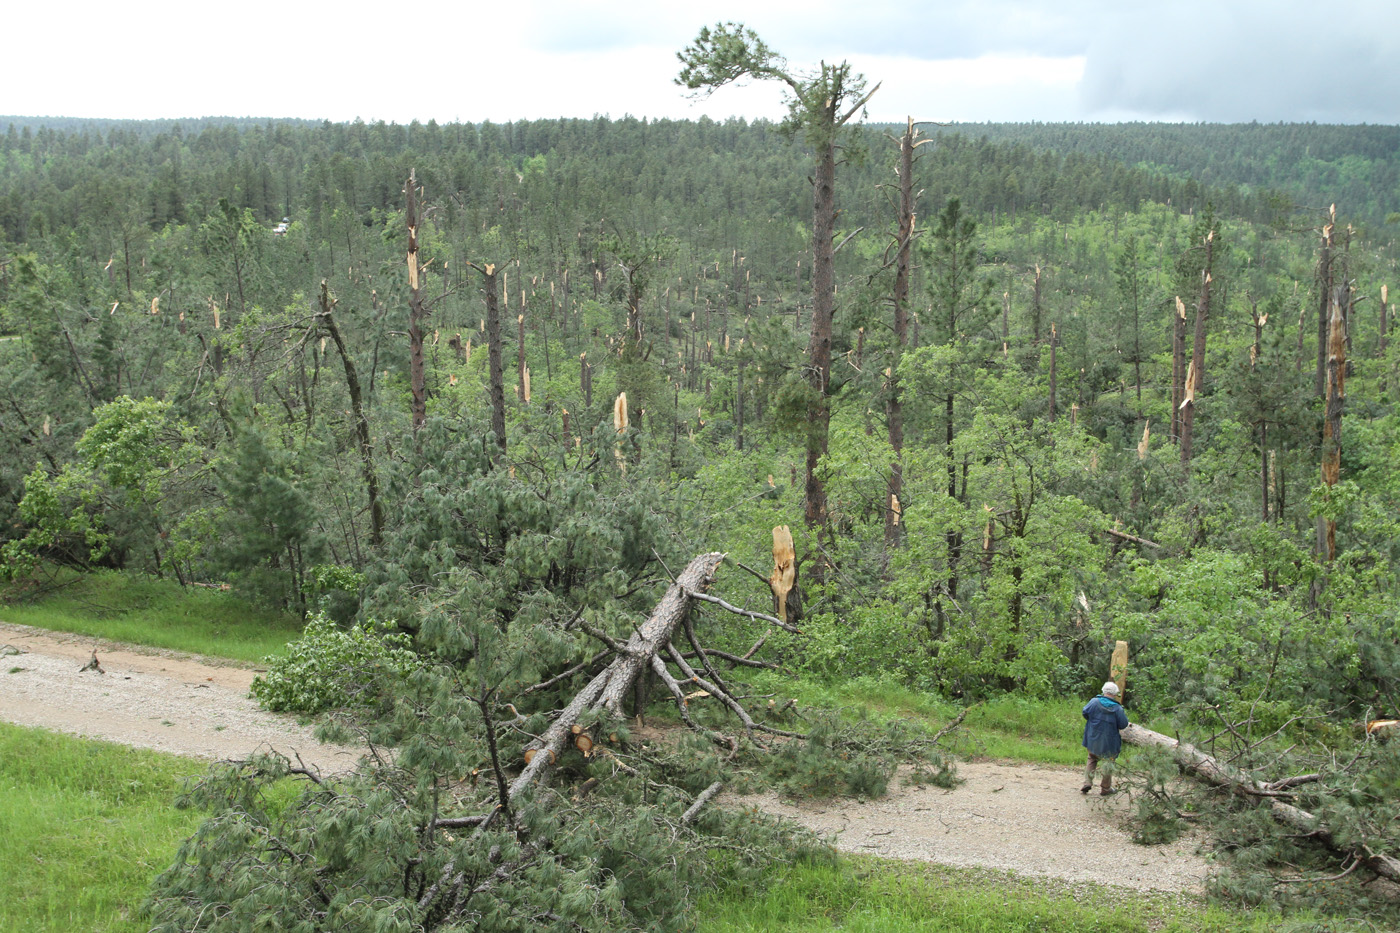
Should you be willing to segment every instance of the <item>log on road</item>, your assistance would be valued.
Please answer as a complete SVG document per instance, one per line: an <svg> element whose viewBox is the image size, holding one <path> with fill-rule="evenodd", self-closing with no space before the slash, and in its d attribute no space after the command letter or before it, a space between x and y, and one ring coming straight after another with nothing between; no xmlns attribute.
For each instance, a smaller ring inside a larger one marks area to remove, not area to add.
<svg viewBox="0 0 1400 933"><path fill-rule="evenodd" d="M1312 836L1339 854L1359 860L1379 875L1395 882L1400 882L1400 860L1364 847L1362 851L1354 851L1340 844L1329 829L1313 814L1285 801L1279 797L1278 785L1267 785L1258 781L1246 772L1220 761L1189 744L1137 725L1131 725L1120 733L1125 743L1139 747L1157 747L1167 749L1182 768L1213 785L1223 787L1267 803L1274 818L1296 831Z"/></svg>

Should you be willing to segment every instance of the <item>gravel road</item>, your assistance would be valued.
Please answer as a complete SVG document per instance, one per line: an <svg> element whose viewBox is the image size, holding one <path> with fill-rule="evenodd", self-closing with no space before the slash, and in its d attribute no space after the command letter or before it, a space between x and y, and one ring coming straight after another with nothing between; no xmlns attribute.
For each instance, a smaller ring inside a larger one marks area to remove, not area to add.
<svg viewBox="0 0 1400 933"><path fill-rule="evenodd" d="M1201 893L1209 867L1194 840L1183 838L1170 845L1146 847L1132 843L1124 821L1131 803L1122 795L1106 798L1078 793L1084 774L1079 768L989 761L959 761L957 774L965 781L952 790L892 783L888 796L864 803L846 800L795 803L770 794L726 797L731 805L749 805L790 818L830 838L839 850L898 859L929 861L952 866L992 868L1032 876L1126 887L1141 891Z"/></svg>
<svg viewBox="0 0 1400 933"><path fill-rule="evenodd" d="M753 806L791 818L829 837L840 850L884 857L1007 870L1024 875L1121 886L1139 890L1198 893L1209 867L1188 838L1168 846L1142 847L1132 844L1123 823L1129 804L1122 796L1105 799L1078 793L1083 773L1074 768L967 760L958 764L963 783L953 790L892 784L890 795L868 803L848 800L794 803L772 795L727 796L730 806ZM329 774L352 769L359 755L355 749L321 744L291 717L263 712L247 694L255 671L192 656L0 623L0 642L24 653L0 657L0 720L206 759L239 759L258 749L274 749ZM79 672L95 648L106 673Z"/></svg>
<svg viewBox="0 0 1400 933"><path fill-rule="evenodd" d="M275 750L328 774L351 770L360 754L356 749L318 743L310 730L291 717L262 711L248 693L255 671L193 656L131 646L0 622L0 643L23 653L0 656L0 720L211 760L238 759L260 750ZM89 661L94 648L105 673L78 670Z"/></svg>

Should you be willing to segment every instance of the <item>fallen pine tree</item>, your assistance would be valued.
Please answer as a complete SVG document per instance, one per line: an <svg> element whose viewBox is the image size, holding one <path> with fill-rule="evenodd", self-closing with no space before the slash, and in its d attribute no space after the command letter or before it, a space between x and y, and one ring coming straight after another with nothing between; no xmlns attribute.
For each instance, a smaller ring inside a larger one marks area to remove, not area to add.
<svg viewBox="0 0 1400 933"><path fill-rule="evenodd" d="M514 703L547 690L518 689L507 703L501 679L485 684L476 675L497 670L477 631L477 649L466 665L426 665L384 714L398 724L421 723L427 728L403 728L393 752L375 745L355 775L331 781L277 756L258 757L219 769L195 788L190 799L214 812L158 881L150 904L157 931L249 930L256 916L276 915L283 929L379 930L500 929L580 930L669 929L687 925L688 889L706 884L721 863L741 875L820 846L804 832L773 819L706 806L720 790L725 767L742 747L757 748L760 736L800 737L752 716L700 640L691 611L712 584L724 555L707 552L690 561L626 642L593 630L605 650L564 671L587 680L561 708L522 713ZM625 701L648 670L661 680L700 745L671 754L626 740ZM689 708L696 689L727 712L735 734L701 723ZM308 788L292 805L278 809L272 787L287 775L305 779ZM778 618L745 610L744 615L784 628ZM705 855L717 850L728 855L719 863Z"/></svg>
<svg viewBox="0 0 1400 933"><path fill-rule="evenodd" d="M1363 864L1379 875L1391 881L1400 882L1400 859L1373 850L1365 844L1352 848L1338 838L1337 834L1315 815L1289 802L1295 787L1316 782L1320 775L1311 774L1269 782L1261 782L1245 771L1201 751L1192 745L1134 724L1121 732L1122 741L1136 747L1165 749L1182 769L1214 786L1220 787L1267 807L1274 819L1294 832L1315 839L1354 865Z"/></svg>
<svg viewBox="0 0 1400 933"><path fill-rule="evenodd" d="M778 863L830 851L807 831L757 812L713 805L720 788L765 779L794 792L879 794L899 761L937 741L909 724L842 723L834 714L801 709L742 683L750 672L779 666L762 652L785 648L802 610L789 534L775 528L772 577L735 564L764 583L749 603L772 603L773 614L743 607L744 597L711 593L724 555L700 553L672 574L664 558L676 545L653 487L625 482L614 449L626 449L630 435L601 424L590 444L536 450L515 443L507 462L484 425L430 419L386 468L385 499L397 504L362 597L358 640L326 640L332 651L303 666L316 645L289 646L289 663L340 680L341 690L305 693L340 697L341 741L358 739L369 751L353 774L328 779L273 754L225 764L192 787L186 799L210 814L154 885L148 905L154 931L226 933L254 929L269 916L284 930L384 931L511 930L552 931L677 930L693 927L694 894L725 882L760 883ZM640 714L674 708L679 724L665 734L637 729ZM410 643L413 656L359 649L385 630ZM282 678L287 694L297 694L296 677ZM934 776L952 780L945 760Z"/></svg>

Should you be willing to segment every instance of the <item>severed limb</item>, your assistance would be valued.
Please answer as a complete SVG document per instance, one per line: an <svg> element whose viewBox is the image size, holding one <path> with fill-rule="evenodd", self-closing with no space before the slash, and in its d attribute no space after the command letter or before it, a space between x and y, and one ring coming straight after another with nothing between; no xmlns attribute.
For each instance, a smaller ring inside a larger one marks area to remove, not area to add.
<svg viewBox="0 0 1400 933"><path fill-rule="evenodd" d="M548 688L594 666L609 655L611 651L603 651L555 676L543 682L533 685L522 690L521 694L527 694Z"/></svg>
<svg viewBox="0 0 1400 933"><path fill-rule="evenodd" d="M740 608L718 597L699 592L687 594L693 598L718 605L730 612L757 620L764 621L777 626L791 633L800 634L800 630L784 621L771 615Z"/></svg>
<svg viewBox="0 0 1400 933"><path fill-rule="evenodd" d="M806 735L780 729L755 722L742 705L725 690L701 677L685 660L673 646L668 646L669 654L689 680L702 688L725 704L740 720L750 735L756 730L779 736L803 739Z"/></svg>
<svg viewBox="0 0 1400 933"><path fill-rule="evenodd" d="M682 816L681 820L682 824L689 824L695 819L703 808L723 788L723 782L715 781L697 796L695 800Z"/></svg>

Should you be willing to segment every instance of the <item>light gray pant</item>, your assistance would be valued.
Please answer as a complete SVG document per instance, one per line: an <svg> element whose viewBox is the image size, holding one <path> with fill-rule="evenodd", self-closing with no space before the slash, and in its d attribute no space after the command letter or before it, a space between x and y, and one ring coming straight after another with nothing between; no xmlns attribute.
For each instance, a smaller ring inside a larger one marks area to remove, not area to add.
<svg viewBox="0 0 1400 933"><path fill-rule="evenodd" d="M1110 791L1112 787L1112 771L1111 764L1114 758L1103 758L1089 752L1087 762L1085 776L1085 787L1092 786L1096 769L1101 760L1110 764L1105 768L1099 785L1102 792Z"/></svg>

